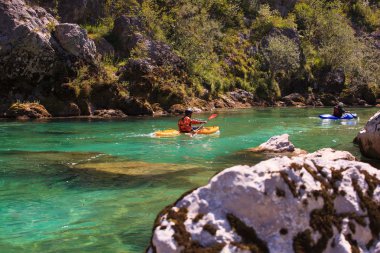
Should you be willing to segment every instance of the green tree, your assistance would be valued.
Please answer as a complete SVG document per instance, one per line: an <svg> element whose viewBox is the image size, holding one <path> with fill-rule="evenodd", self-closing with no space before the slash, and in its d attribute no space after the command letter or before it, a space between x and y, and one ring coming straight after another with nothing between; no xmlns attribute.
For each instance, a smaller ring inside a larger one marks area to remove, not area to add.
<svg viewBox="0 0 380 253"><path fill-rule="evenodd" d="M283 72L288 75L295 72L300 66L300 52L299 48L295 42L289 38L283 35L278 36L273 36L269 37L268 42L268 46L263 51L263 55L268 64L270 71L270 75L271 87L275 93L277 97L281 96L280 90L275 79L277 73Z"/></svg>

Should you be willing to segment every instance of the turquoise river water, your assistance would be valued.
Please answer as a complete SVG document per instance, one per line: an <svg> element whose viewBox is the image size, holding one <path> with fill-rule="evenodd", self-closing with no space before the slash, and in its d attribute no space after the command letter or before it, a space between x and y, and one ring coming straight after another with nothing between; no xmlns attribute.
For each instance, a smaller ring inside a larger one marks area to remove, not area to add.
<svg viewBox="0 0 380 253"><path fill-rule="evenodd" d="M377 108L355 109L360 119L347 121L322 121L316 115L331 112L330 108L310 109L289 108L275 109L265 108L220 112L218 117L210 121L208 125L218 125L222 129L219 135L190 137L185 135L172 138L152 138L151 133L159 129L176 128L177 117L143 118L130 118L123 120L95 120L83 119L16 122L0 120L0 252L8 253L19 252L144 252L150 240L152 225L157 213L167 205L172 203L183 193L193 188L207 183L210 177L224 168L238 164L255 164L264 158L241 151L248 148L257 146L273 135L288 133L292 142L298 147L310 152L326 147L350 151L360 158L359 149L352 144L352 140L369 118L376 112ZM210 114L198 114L196 118L207 118Z"/></svg>

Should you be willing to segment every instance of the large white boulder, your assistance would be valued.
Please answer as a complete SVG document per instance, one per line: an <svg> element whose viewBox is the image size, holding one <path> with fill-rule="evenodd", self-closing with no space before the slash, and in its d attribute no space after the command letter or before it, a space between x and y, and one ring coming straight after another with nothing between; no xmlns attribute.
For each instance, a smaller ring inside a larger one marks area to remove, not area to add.
<svg viewBox="0 0 380 253"><path fill-rule="evenodd" d="M355 140L359 145L361 153L365 156L371 158L380 159L380 111L375 114L375 115L371 117L365 126L359 133L355 139Z"/></svg>
<svg viewBox="0 0 380 253"><path fill-rule="evenodd" d="M161 211L155 222L149 252L269 252L276 253L299 252L379 252L380 214L380 171L367 164L359 162L348 152L323 149L311 154L293 157L278 157L260 163L252 167L246 166L236 166L225 170L213 177L207 185L199 188L184 196L175 203Z"/></svg>

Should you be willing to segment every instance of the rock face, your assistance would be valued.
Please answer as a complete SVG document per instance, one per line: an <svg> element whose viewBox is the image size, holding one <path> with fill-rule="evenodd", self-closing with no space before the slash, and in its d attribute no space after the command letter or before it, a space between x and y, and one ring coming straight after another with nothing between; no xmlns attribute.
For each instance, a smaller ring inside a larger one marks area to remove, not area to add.
<svg viewBox="0 0 380 253"><path fill-rule="evenodd" d="M170 46L162 42L154 40L133 30L126 29L121 31L119 39L122 43L123 47L117 47L115 48L119 53L129 55L133 49L134 54L118 72L120 81L128 81L128 88L130 95L140 99L146 99L150 104L159 103L163 109L168 110L173 104L184 104L186 95L184 91L186 86L188 86L190 82L187 75L185 63L174 51ZM124 17L124 22L132 23L131 26L139 21L132 21Z"/></svg>
<svg viewBox="0 0 380 253"><path fill-rule="evenodd" d="M355 139L355 140L359 145L361 153L365 156L371 158L380 159L380 111L375 114L375 115L371 117L365 126L359 133Z"/></svg>
<svg viewBox="0 0 380 253"><path fill-rule="evenodd" d="M249 151L256 152L261 152L280 153L291 153L294 155L303 154L307 152L295 147L289 140L289 135L287 134L282 134L284 135L275 136L271 137L267 142L263 143L257 147L255 148L249 149Z"/></svg>
<svg viewBox="0 0 380 253"><path fill-rule="evenodd" d="M28 88L40 83L53 82L63 78L74 72L74 67L78 62L83 61L96 65L95 58L96 49L93 42L87 38L87 33L77 25L69 24L61 24L42 8L29 6L22 0L0 1L0 81L3 87L8 86L17 87L18 83L24 92L28 92Z"/></svg>
<svg viewBox="0 0 380 253"><path fill-rule="evenodd" d="M345 81L345 73L343 69L341 68L337 68L339 69L336 69L321 75L322 77L323 75L323 80L321 80L321 84L319 87L320 91L324 92L333 93L339 93L343 90Z"/></svg>
<svg viewBox="0 0 380 253"><path fill-rule="evenodd" d="M145 37L141 32L147 30L143 24L142 20L136 17L130 17L126 15L123 15L114 20L114 27L112 33L112 37L114 38L118 55L122 57L129 57L132 50L138 43L144 41Z"/></svg>
<svg viewBox="0 0 380 253"><path fill-rule="evenodd" d="M273 253L310 252L379 252L380 214L380 171L367 164L359 162L348 152L324 149L311 154L290 158L286 157L274 158L260 163L253 167L245 166L236 166L225 170L213 177L207 185L194 190L163 210L156 219L149 252L269 252Z"/></svg>
<svg viewBox="0 0 380 253"><path fill-rule="evenodd" d="M297 93L292 93L282 98L282 101L288 106L305 106L306 101L305 100L305 99L301 94Z"/></svg>
<svg viewBox="0 0 380 253"><path fill-rule="evenodd" d="M78 25L76 24L63 23L56 25L55 29L54 34L57 39L59 43L65 51L74 56L85 61L89 64L92 64L96 62L96 54L97 54L96 50L95 43L87 37L87 32Z"/></svg>
<svg viewBox="0 0 380 253"><path fill-rule="evenodd" d="M57 7L58 9L58 13L60 17L63 22L78 23L80 24L87 23L95 24L99 19L99 18L104 17L105 13L105 9L106 1L102 0L60 0Z"/></svg>
<svg viewBox="0 0 380 253"><path fill-rule="evenodd" d="M93 115L96 117L105 118L123 118L128 117L120 110L108 109L110 110L95 110Z"/></svg>

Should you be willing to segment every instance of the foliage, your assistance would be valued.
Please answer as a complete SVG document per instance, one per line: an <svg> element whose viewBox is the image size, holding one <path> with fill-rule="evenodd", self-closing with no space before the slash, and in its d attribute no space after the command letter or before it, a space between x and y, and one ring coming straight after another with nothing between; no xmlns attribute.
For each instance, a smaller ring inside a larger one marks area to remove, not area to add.
<svg viewBox="0 0 380 253"><path fill-rule="evenodd" d="M96 25L87 24L81 26L86 30L87 30L89 38L94 39L98 39L102 37L105 37L112 31L114 23L113 24L113 19L110 17L100 19Z"/></svg>
<svg viewBox="0 0 380 253"><path fill-rule="evenodd" d="M291 28L296 29L295 18L294 14L289 14L287 18L282 18L280 14L277 10L271 10L269 6L265 4L261 5L257 16L252 25L254 39L258 39L266 35L271 30L274 28Z"/></svg>
<svg viewBox="0 0 380 253"><path fill-rule="evenodd" d="M343 5L339 2L331 2L306 0L296 4L295 9L296 21L298 25L300 34L303 35L303 46L306 59L306 68L310 71L317 71L321 69L330 69L343 68L348 76L356 70L362 58L362 46L360 42L355 36L355 32L350 26L348 21L343 11Z"/></svg>
<svg viewBox="0 0 380 253"><path fill-rule="evenodd" d="M300 52L298 47L294 41L283 35L273 36L269 37L268 42L268 46L263 53L265 58L269 64L269 68L273 74L282 71L290 73L296 71L300 66Z"/></svg>
<svg viewBox="0 0 380 253"><path fill-rule="evenodd" d="M373 31L380 27L380 9L376 8L375 6L371 6L367 1L360 0L356 0L351 4L349 9L349 13L352 17L352 20L356 23L363 27L364 27L370 31Z"/></svg>
<svg viewBox="0 0 380 253"><path fill-rule="evenodd" d="M279 12L268 5L269 1L249 0L126 0L106 0L105 8L106 18L99 20L97 25L85 25L91 38L107 37L112 28L114 18L123 14L138 17L147 29L146 35L156 40L169 44L186 63L186 71L191 82L191 88L186 83L186 92L198 96L206 89L211 97L238 88L250 91L265 99L278 96L283 80L293 79L296 71L299 79L309 83L307 88L313 87L313 83L321 80L326 71L342 68L345 73L347 85L360 82L352 80L360 79L362 84L375 86L380 82L378 61L375 56L378 49L369 46L357 37L357 28L372 31L380 27L380 10L378 1L350 0L299 0L293 9L289 9L286 16L281 16ZM283 35L270 35L273 30L281 30L292 29L301 41L301 48L291 39ZM136 59L147 57L143 44L137 44L129 56ZM108 75L117 68L117 61L101 66ZM258 49L263 39L269 38L268 47L260 53ZM126 62L128 58L118 60ZM83 73L79 73L79 80ZM87 78L85 82L92 82Z"/></svg>

